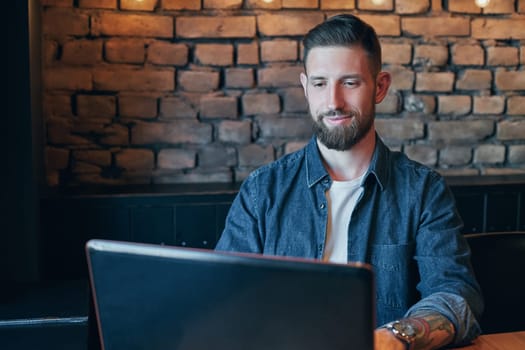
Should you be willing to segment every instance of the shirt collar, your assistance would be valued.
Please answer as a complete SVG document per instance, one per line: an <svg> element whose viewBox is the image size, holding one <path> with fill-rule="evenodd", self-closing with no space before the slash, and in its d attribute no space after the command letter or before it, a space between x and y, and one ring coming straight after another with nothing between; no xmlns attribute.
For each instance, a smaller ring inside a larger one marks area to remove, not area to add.
<svg viewBox="0 0 525 350"><path fill-rule="evenodd" d="M389 157L389 150L378 135L376 134L376 144L370 165L365 176L364 182L369 181L368 178L375 178L382 191L384 189L389 177L388 165ZM329 178L329 174L324 166L321 155L316 142L316 136L313 136L310 140L305 149L306 155L306 179L308 187L312 187L313 186L325 178Z"/></svg>

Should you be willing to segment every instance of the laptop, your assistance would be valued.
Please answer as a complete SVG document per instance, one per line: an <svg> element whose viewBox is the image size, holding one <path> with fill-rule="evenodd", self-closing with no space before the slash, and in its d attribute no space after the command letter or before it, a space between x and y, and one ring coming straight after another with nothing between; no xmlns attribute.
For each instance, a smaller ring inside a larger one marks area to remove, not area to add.
<svg viewBox="0 0 525 350"><path fill-rule="evenodd" d="M185 350L327 350L373 349L373 333L375 322L373 273L370 266L365 264L334 264L295 258L269 257L255 254L219 252L208 250L104 240L88 241L86 248L92 292L101 344L104 350L162 349Z"/></svg>

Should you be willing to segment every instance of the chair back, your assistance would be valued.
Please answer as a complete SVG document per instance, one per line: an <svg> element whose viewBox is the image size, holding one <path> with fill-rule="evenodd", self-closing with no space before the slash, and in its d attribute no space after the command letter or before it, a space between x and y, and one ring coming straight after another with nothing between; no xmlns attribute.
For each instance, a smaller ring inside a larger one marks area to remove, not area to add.
<svg viewBox="0 0 525 350"><path fill-rule="evenodd" d="M465 235L471 250L473 268L485 299L485 309L480 322L483 333L495 333L525 330L525 232L490 232L492 233L469 234Z"/></svg>

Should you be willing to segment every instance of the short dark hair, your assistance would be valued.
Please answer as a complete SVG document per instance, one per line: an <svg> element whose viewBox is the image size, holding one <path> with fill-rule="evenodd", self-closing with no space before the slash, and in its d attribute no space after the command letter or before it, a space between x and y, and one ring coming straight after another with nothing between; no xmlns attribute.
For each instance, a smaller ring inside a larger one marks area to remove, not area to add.
<svg viewBox="0 0 525 350"><path fill-rule="evenodd" d="M381 70L382 61L381 56L381 47L376 32L371 26L354 15L348 14L341 14L329 18L313 28L307 33L303 39L304 53L304 61L306 71L306 61L310 50L316 47L339 46L348 47L357 45L363 48L370 58L374 75L378 74Z"/></svg>

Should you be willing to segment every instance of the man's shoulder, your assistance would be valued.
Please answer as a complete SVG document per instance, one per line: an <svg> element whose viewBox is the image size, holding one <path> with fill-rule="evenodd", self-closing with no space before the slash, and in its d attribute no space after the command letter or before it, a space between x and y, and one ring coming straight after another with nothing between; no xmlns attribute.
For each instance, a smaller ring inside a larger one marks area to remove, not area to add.
<svg viewBox="0 0 525 350"><path fill-rule="evenodd" d="M406 154L396 151L390 151L390 159L391 170L395 178L401 179L406 179L408 183L421 182L429 183L428 181L443 181L443 176L430 166L409 158Z"/></svg>

